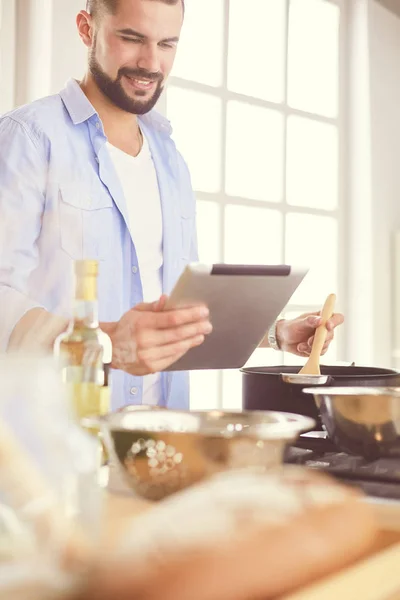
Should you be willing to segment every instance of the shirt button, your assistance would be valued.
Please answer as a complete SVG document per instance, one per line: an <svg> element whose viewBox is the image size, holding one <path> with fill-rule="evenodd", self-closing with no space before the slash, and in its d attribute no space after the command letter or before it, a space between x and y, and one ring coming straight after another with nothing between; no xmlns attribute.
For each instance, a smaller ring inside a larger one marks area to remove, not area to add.
<svg viewBox="0 0 400 600"><path fill-rule="evenodd" d="M138 388L136 387L132 387L130 391L130 394L134 396L136 396L138 392Z"/></svg>
<svg viewBox="0 0 400 600"><path fill-rule="evenodd" d="M137 274L138 270L139 269L135 266L132 266L132 272L133 274Z"/></svg>
<svg viewBox="0 0 400 600"><path fill-rule="evenodd" d="M96 128L99 129L101 128L101 125L99 121L97 121L96 124Z"/></svg>

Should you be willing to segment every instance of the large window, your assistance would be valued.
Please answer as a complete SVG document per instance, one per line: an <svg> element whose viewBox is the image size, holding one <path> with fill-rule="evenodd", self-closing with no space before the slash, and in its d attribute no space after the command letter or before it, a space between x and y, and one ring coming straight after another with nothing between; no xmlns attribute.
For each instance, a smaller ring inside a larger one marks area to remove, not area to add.
<svg viewBox="0 0 400 600"><path fill-rule="evenodd" d="M167 92L167 113L173 125L175 139L190 168L197 199L198 229L200 259L205 262L285 263L311 266L306 281L292 299L284 316L297 315L302 312L319 310L327 294L334 290L340 298L344 295L339 277L342 254L341 192L342 188L341 151L342 145L341 72L343 9L342 0L187 0L186 18L177 59ZM238 408L241 404L241 377L238 371L192 373L191 404L193 408ZM301 364L305 360L267 350L256 350L249 364ZM329 360L335 360L338 356L336 342L329 352Z"/></svg>

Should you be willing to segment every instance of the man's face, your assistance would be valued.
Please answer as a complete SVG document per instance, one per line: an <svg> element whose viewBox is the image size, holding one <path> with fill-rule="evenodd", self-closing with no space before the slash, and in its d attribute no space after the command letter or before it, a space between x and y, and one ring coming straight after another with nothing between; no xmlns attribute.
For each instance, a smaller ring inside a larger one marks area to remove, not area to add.
<svg viewBox="0 0 400 600"><path fill-rule="evenodd" d="M89 70L99 89L117 106L124 111L139 115L149 112L157 102L163 90L165 82L172 68L183 20L183 11L181 1L172 6L156 0L120 0L116 15L106 13L99 16L97 20L92 20L93 30L93 40L89 57Z"/></svg>

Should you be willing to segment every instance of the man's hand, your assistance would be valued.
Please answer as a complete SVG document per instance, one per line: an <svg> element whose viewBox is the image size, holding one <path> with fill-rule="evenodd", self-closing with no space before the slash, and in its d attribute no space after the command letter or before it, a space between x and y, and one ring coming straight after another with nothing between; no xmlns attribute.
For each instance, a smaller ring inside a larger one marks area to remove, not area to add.
<svg viewBox="0 0 400 600"><path fill-rule="evenodd" d="M309 356L313 343L315 330L320 326L322 321L318 312L314 313L305 313L294 319L290 320L282 320L277 322L277 340L279 345L282 350L300 356ZM330 344L334 337L334 332L335 328L344 322L344 316L339 313L335 313L326 323L326 327L328 331L322 354L325 354L328 349Z"/></svg>
<svg viewBox="0 0 400 600"><path fill-rule="evenodd" d="M142 303L136 306L125 314L118 323L112 324L104 330L110 335L113 346L113 358L112 367L129 373L133 375L140 376L157 372L164 370L180 358L191 348L202 344L206 335L212 332L212 326L208 319L209 312L206 306L200 306L171 310L164 310L166 298L164 295L159 301L151 304Z"/></svg>

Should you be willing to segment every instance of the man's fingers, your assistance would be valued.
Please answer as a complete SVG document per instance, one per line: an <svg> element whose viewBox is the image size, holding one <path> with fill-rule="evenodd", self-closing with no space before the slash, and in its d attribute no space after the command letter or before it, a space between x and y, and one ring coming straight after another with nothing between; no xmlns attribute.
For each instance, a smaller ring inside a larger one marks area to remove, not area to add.
<svg viewBox="0 0 400 600"><path fill-rule="evenodd" d="M332 330L339 326L343 324L344 320L344 315L339 313L336 313L327 321L326 326L328 330Z"/></svg>
<svg viewBox="0 0 400 600"><path fill-rule="evenodd" d="M134 306L133 310L144 312L157 312L163 310L165 306L168 296L162 295L159 299L153 302L147 303L149 302L143 302L138 304Z"/></svg>
<svg viewBox="0 0 400 600"><path fill-rule="evenodd" d="M321 317L317 316L308 316L306 322L307 320L307 325L308 325L313 328L317 328L321 323Z"/></svg>
<svg viewBox="0 0 400 600"><path fill-rule="evenodd" d="M312 342L311 345L308 341L308 343L302 343L297 346L297 352L301 354L305 354L309 355L311 351L312 347ZM328 350L330 343L331 340L325 342L325 343L321 352L321 354L323 354Z"/></svg>
<svg viewBox="0 0 400 600"><path fill-rule="evenodd" d="M154 309L155 312L159 312L164 310L168 297L167 295L162 295L160 298L160 299L153 303Z"/></svg>
<svg viewBox="0 0 400 600"><path fill-rule="evenodd" d="M344 320L344 315L340 313L336 313L328 320L327 320L325 325L329 332L330 331L343 324ZM307 317L307 324L314 328L320 327L322 321L321 317L312 315Z"/></svg>
<svg viewBox="0 0 400 600"><path fill-rule="evenodd" d="M307 359L310 355L310 349L306 349L307 347L306 345L302 344L297 347L297 354L298 356L307 357Z"/></svg>
<svg viewBox="0 0 400 600"><path fill-rule="evenodd" d="M158 299L156 302L149 303L145 303L145 302L135 305L133 309L132 310L143 312L153 312L159 301Z"/></svg>
<svg viewBox="0 0 400 600"><path fill-rule="evenodd" d="M311 350L308 344L306 343L302 343L297 346L297 350L298 354L305 356L307 356L310 354L310 350Z"/></svg>
<svg viewBox="0 0 400 600"><path fill-rule="evenodd" d="M159 300L157 303L156 311L160 311L164 310L168 297L167 295L163 295Z"/></svg>
<svg viewBox="0 0 400 600"><path fill-rule="evenodd" d="M172 329L184 325L207 319L209 315L209 309L205 306L198 306L194 307L168 311L156 312L152 314L148 314L142 321L140 325L144 328L165 329Z"/></svg>
<svg viewBox="0 0 400 600"><path fill-rule="evenodd" d="M330 344L334 337L334 333L333 331L329 331L326 335L326 339L325 344L328 345ZM309 347L310 348L312 347L314 340L314 336L313 336L308 339L307 344Z"/></svg>
<svg viewBox="0 0 400 600"><path fill-rule="evenodd" d="M138 348L145 350L145 349L154 348L186 340L194 337L198 335L206 335L210 334L212 330L212 326L207 320L203 320L196 323L192 323L171 329L157 329L139 330L137 334L137 344Z"/></svg>
<svg viewBox="0 0 400 600"><path fill-rule="evenodd" d="M199 335L174 343L158 347L154 347L138 351L137 356L140 363L148 370L152 372L161 371L183 356L190 348L201 345L204 341L204 335Z"/></svg>

